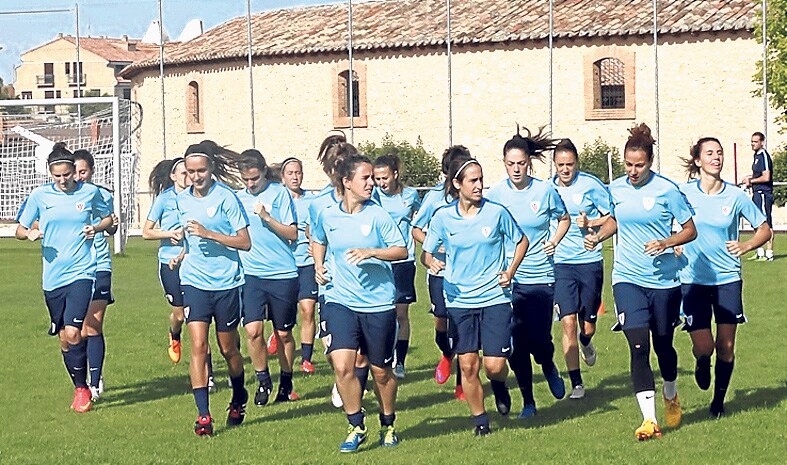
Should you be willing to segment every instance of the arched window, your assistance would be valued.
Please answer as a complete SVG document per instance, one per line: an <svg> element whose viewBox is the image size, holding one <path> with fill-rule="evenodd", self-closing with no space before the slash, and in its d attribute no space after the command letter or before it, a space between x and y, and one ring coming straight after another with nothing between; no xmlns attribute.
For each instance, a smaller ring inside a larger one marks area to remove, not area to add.
<svg viewBox="0 0 787 465"><path fill-rule="evenodd" d="M625 72L623 62L616 58L605 58L594 62L594 82L595 92L594 107L597 109L621 109L625 108Z"/></svg>
<svg viewBox="0 0 787 465"><path fill-rule="evenodd" d="M351 124L355 127L367 127L366 95L366 65L361 61L353 61L352 80L350 77L349 62L345 60L336 64L333 80L333 119L335 128L348 128Z"/></svg>
<svg viewBox="0 0 787 465"><path fill-rule="evenodd" d="M635 83L636 57L635 52L625 47L613 46L595 48L584 56L584 72L585 120L611 120L636 119L636 87Z"/></svg>
<svg viewBox="0 0 787 465"><path fill-rule="evenodd" d="M339 74L339 87L340 91L339 106L340 104L339 112L340 116L347 117L353 116L354 117L360 116L359 78L357 72L353 71L352 87L350 87L349 70L345 70ZM350 113L350 108L352 111L352 116ZM350 91L352 88L352 94Z"/></svg>
<svg viewBox="0 0 787 465"><path fill-rule="evenodd" d="M202 103L199 83L195 80L189 82L187 89L186 115L187 125L187 133L204 132L204 124L202 110Z"/></svg>

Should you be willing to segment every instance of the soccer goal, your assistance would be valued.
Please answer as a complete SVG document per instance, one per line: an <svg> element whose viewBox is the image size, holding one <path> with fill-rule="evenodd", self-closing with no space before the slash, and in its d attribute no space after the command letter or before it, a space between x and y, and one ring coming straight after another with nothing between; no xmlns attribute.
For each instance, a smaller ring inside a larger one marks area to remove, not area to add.
<svg viewBox="0 0 787 465"><path fill-rule="evenodd" d="M112 191L114 196L114 211L121 221L114 239L114 250L116 254L124 251L130 227L136 207L136 189L138 178L137 155L133 150L132 138L142 114L133 102L115 97L83 97L79 98L53 99L0 100L0 221L13 221L23 201L35 187L51 181L46 160L54 143L64 142L71 151L82 149L88 150L95 159L94 183Z"/></svg>

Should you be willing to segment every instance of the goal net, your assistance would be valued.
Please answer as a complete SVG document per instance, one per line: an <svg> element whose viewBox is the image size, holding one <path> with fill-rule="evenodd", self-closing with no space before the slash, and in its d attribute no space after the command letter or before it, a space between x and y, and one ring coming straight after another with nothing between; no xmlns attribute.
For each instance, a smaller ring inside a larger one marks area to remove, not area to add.
<svg viewBox="0 0 787 465"><path fill-rule="evenodd" d="M106 188L113 192L115 214L120 218L120 225L114 239L114 252L123 253L136 206L136 189L138 178L137 156L132 147L132 136L136 131L141 115L136 103L114 97L85 97L81 98L34 100L0 100L0 221L13 221L23 201L34 188L51 181L45 160L55 142L64 142L71 151L82 149L88 150L95 159L95 170L92 180L95 184Z"/></svg>

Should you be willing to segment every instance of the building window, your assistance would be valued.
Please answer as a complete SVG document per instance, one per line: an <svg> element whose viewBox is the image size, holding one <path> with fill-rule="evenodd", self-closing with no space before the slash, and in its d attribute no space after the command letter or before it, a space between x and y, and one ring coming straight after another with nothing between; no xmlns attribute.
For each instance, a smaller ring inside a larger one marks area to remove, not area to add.
<svg viewBox="0 0 787 465"><path fill-rule="evenodd" d="M67 62L65 64L65 73L66 75L70 75L71 73L71 63Z"/></svg>
<svg viewBox="0 0 787 465"><path fill-rule="evenodd" d="M123 99L130 100L131 98L131 89L129 88L125 88L127 89L123 89Z"/></svg>
<svg viewBox="0 0 787 465"><path fill-rule="evenodd" d="M32 92L30 91L23 91L21 94L21 99L32 99Z"/></svg>
<svg viewBox="0 0 787 465"><path fill-rule="evenodd" d="M347 60L337 64L335 69L333 89L333 110L334 128L345 128L350 127L351 119L354 127L368 127L368 121L366 107L366 68L364 63L353 61L352 80Z"/></svg>
<svg viewBox="0 0 787 465"><path fill-rule="evenodd" d="M187 85L186 100L187 98L186 107L187 133L200 133L204 132L204 126L202 102L200 87L200 82L193 80Z"/></svg>
<svg viewBox="0 0 787 465"><path fill-rule="evenodd" d="M36 80L38 87L53 87L55 82L54 79L54 63L44 63L43 75L38 75Z"/></svg>
<svg viewBox="0 0 787 465"><path fill-rule="evenodd" d="M636 115L635 82L635 53L618 47L602 47L585 56L585 120L601 120L634 119Z"/></svg>

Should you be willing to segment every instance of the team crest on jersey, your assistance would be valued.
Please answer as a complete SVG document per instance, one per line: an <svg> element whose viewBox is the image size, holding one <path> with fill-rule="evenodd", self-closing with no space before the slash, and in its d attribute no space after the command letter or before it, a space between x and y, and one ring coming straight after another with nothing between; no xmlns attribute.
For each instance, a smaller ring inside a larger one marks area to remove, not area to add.
<svg viewBox="0 0 787 465"><path fill-rule="evenodd" d="M371 224L363 224L360 229L363 236L368 236L370 233L372 228Z"/></svg>
<svg viewBox="0 0 787 465"><path fill-rule="evenodd" d="M84 210L85 206L86 205L82 202L80 202L76 204L76 207L77 211L81 212Z"/></svg>
<svg viewBox="0 0 787 465"><path fill-rule="evenodd" d="M486 226L481 228L481 232L484 237L487 238L490 236L491 232L491 227Z"/></svg>
<svg viewBox="0 0 787 465"><path fill-rule="evenodd" d="M625 324L625 313L623 312L619 312L618 315L617 314L619 324L622 326Z"/></svg>
<svg viewBox="0 0 787 465"><path fill-rule="evenodd" d="M187 320L189 318L190 310L190 306L186 306L185 308L184 306L184 316Z"/></svg>
<svg viewBox="0 0 787 465"><path fill-rule="evenodd" d="M216 213L217 212L217 208L214 206L210 206L212 207L208 207L206 211L207 215L212 218Z"/></svg>
<svg viewBox="0 0 787 465"><path fill-rule="evenodd" d="M726 216L730 214L731 212L731 207L729 206L722 206L721 210L724 215Z"/></svg>
<svg viewBox="0 0 787 465"><path fill-rule="evenodd" d="M540 202L536 201L532 201L531 203L530 201L530 207L531 209L534 213L537 212L540 206Z"/></svg>
<svg viewBox="0 0 787 465"><path fill-rule="evenodd" d="M581 205L584 196L582 195L584 194L573 194L572 198L573 202L577 205Z"/></svg>
<svg viewBox="0 0 787 465"><path fill-rule="evenodd" d="M655 198L651 197L644 197L642 200L643 207L648 211L652 209L655 205Z"/></svg>
<svg viewBox="0 0 787 465"><path fill-rule="evenodd" d="M687 315L686 318L686 325L690 327L693 323L693 315Z"/></svg>

